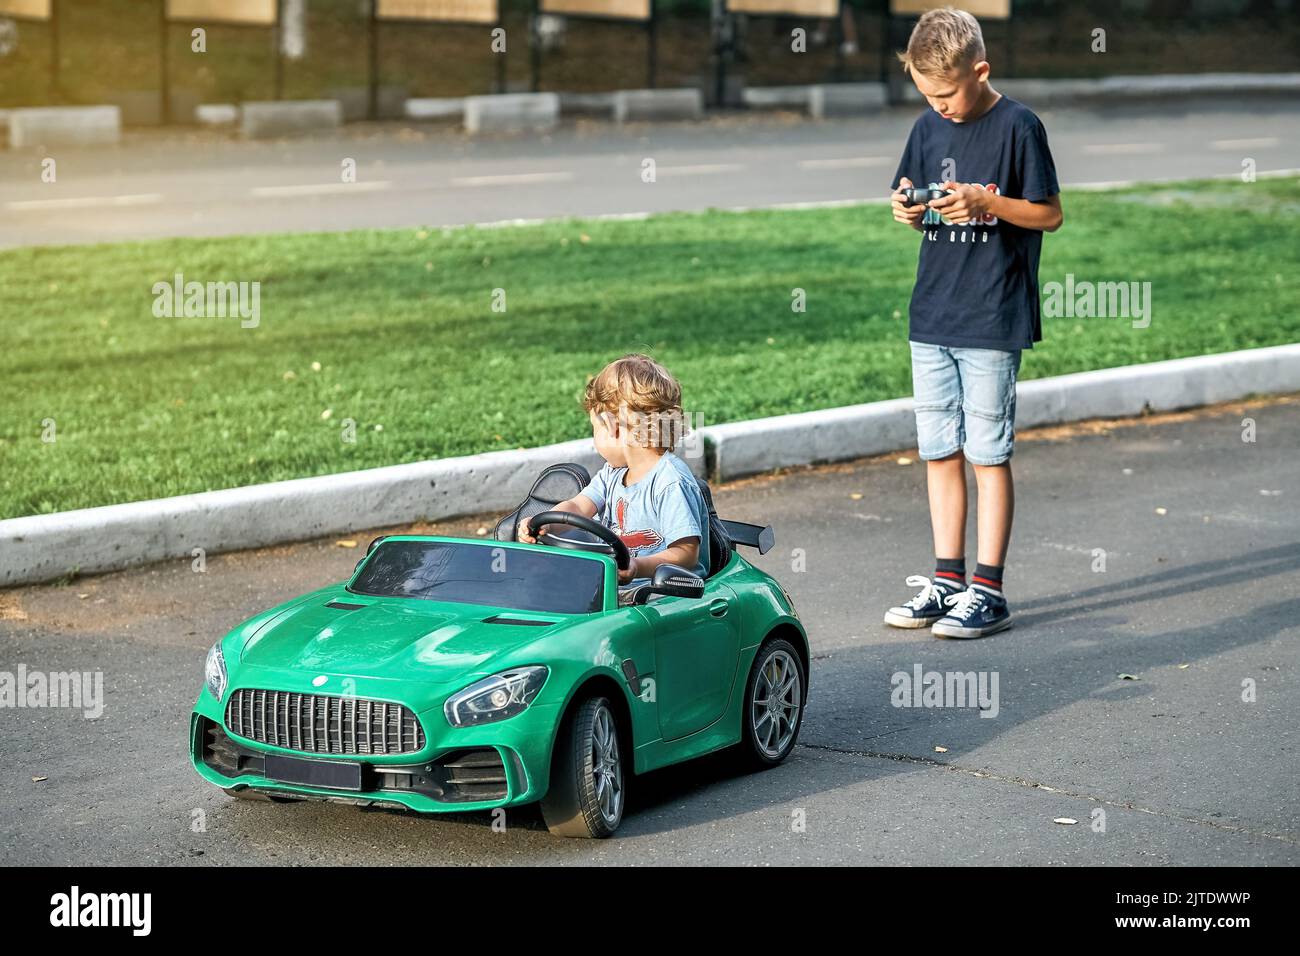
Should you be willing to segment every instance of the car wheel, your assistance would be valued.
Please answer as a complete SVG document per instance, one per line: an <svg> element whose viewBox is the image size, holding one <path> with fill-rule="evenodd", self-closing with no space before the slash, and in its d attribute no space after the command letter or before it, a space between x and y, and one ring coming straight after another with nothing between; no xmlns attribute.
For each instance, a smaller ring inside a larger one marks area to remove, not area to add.
<svg viewBox="0 0 1300 956"><path fill-rule="evenodd" d="M800 656L790 643L782 639L775 639L763 645L756 656L747 681L744 710L742 716L742 755L749 766L760 769L774 766L782 762L794 747L801 725L805 698L806 678Z"/></svg>
<svg viewBox="0 0 1300 956"><path fill-rule="evenodd" d="M623 761L617 722L608 700L602 696L584 701L566 720L556 744L549 789L542 803L542 814L550 833L561 836L583 838L607 838L613 834L621 821L625 802Z"/></svg>

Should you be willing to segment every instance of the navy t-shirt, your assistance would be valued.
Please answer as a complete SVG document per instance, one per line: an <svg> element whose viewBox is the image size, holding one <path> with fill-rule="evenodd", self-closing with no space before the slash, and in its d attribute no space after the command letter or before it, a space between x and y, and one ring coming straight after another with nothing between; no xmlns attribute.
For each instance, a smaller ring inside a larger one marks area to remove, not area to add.
<svg viewBox="0 0 1300 956"><path fill-rule="evenodd" d="M1043 232L1019 227L991 216L965 225L947 224L932 210L925 215L916 280L910 304L910 340L949 347L975 347L1010 351L1029 348L1042 339L1037 278ZM929 108L914 123L892 184L896 190L903 176L917 186L941 186L945 180L974 184L1011 198L1042 201L1060 192L1045 129L1036 115L1022 104L1004 95L984 114L971 122L955 123Z"/></svg>

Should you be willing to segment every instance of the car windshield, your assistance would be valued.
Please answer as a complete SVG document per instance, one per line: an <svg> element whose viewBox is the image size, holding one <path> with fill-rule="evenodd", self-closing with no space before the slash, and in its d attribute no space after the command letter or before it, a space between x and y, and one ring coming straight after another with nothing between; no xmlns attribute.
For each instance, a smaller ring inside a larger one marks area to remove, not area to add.
<svg viewBox="0 0 1300 956"><path fill-rule="evenodd" d="M460 603L469 603L546 613L589 613L603 609L604 563L561 552L543 552L509 547L429 541L398 540L383 542L377 547L348 589L357 594L414 598Z"/></svg>

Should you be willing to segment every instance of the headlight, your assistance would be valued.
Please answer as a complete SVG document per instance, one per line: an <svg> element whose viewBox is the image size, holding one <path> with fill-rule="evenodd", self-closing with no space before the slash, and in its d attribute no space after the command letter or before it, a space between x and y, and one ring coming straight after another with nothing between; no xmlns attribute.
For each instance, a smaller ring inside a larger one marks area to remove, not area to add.
<svg viewBox="0 0 1300 956"><path fill-rule="evenodd" d="M221 642L219 641L209 649L206 660L204 670L205 683L208 690L217 701L221 700L227 685L227 671L221 647Z"/></svg>
<svg viewBox="0 0 1300 956"><path fill-rule="evenodd" d="M509 718L525 710L538 694L547 677L548 669L543 666L529 666L502 672L479 681L463 689L448 699L444 707L445 717L453 727L470 726Z"/></svg>

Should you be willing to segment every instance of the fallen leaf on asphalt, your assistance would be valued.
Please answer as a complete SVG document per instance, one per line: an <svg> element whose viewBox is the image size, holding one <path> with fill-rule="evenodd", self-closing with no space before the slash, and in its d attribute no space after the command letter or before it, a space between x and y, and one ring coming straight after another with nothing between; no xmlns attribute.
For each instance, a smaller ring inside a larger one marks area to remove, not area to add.
<svg viewBox="0 0 1300 956"><path fill-rule="evenodd" d="M49 778L46 776L34 776L31 778L32 782L37 783L46 781Z"/></svg>
<svg viewBox="0 0 1300 956"><path fill-rule="evenodd" d="M849 494L850 500L859 500L864 497L863 493L855 492Z"/></svg>
<svg viewBox="0 0 1300 956"><path fill-rule="evenodd" d="M1060 817L1058 818L1054 818L1053 822L1057 824L1068 825L1075 825L1079 822L1076 819L1067 817Z"/></svg>
<svg viewBox="0 0 1300 956"><path fill-rule="evenodd" d="M1190 665L1186 663L1178 665L1179 670L1180 669L1187 669Z"/></svg>
<svg viewBox="0 0 1300 956"><path fill-rule="evenodd" d="M1133 675L1122 673L1117 675L1118 678L1122 680L1141 680L1141 678Z"/></svg>
<svg viewBox="0 0 1300 956"><path fill-rule="evenodd" d="M1163 507L1157 507L1154 512L1158 515L1163 515L1167 514L1167 509Z"/></svg>
<svg viewBox="0 0 1300 956"><path fill-rule="evenodd" d="M935 752L944 753L948 752L948 748L940 746L935 746Z"/></svg>
<svg viewBox="0 0 1300 956"><path fill-rule="evenodd" d="M897 465L908 465L912 464L912 459L906 456L897 458Z"/></svg>
<svg viewBox="0 0 1300 956"><path fill-rule="evenodd" d="M0 620L28 620L28 615L18 604L16 599L10 600L0 597Z"/></svg>
<svg viewBox="0 0 1300 956"><path fill-rule="evenodd" d="M488 533L488 529L482 526L476 529L476 535L485 535Z"/></svg>
<svg viewBox="0 0 1300 956"><path fill-rule="evenodd" d="M357 540L347 539L345 540L340 540L336 541L336 546L347 548L353 548L357 547Z"/></svg>

